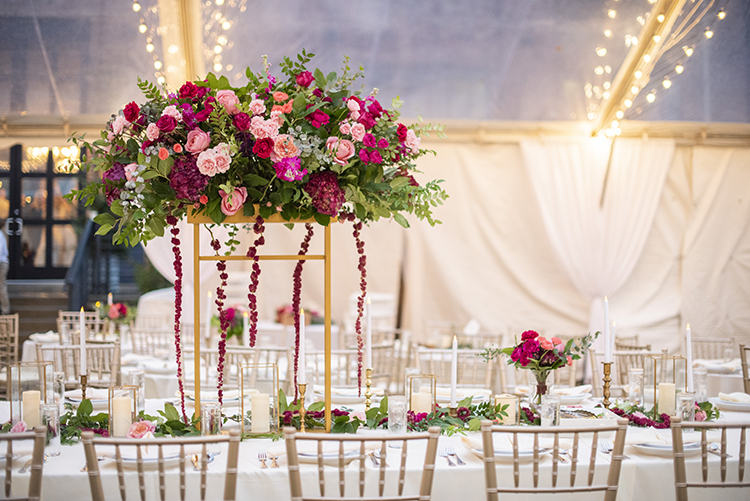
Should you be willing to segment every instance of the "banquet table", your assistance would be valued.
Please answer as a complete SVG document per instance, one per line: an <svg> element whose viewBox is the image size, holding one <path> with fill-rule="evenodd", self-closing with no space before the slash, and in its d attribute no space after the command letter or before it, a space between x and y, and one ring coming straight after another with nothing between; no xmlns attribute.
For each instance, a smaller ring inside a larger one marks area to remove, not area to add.
<svg viewBox="0 0 750 501"><path fill-rule="evenodd" d="M241 443L239 456L238 499L290 499L284 441L273 442L269 439L249 439ZM628 445L624 451L631 459L623 461L617 500L674 499L673 466L671 457L647 456ZM464 447L460 436L440 436L438 450L451 445L467 465L450 467L443 457L436 457L436 472L432 491L434 500L484 500L484 474L482 461ZM61 456L49 458L44 467L42 499L88 499L90 495L87 474L80 471L85 463L82 444L63 446ZM406 469L406 492L417 492L426 443L420 441L410 445ZM221 454L210 464L207 481L209 493L222 493L226 444ZM99 464L107 499L118 499L116 470L112 461L106 460ZM14 461L13 493L23 493L27 487L29 475L16 473L29 457L23 456ZM301 473L305 490L317 489L317 467L313 464L301 464ZM729 480L737 476L739 441L730 434L729 453L733 456L728 460ZM188 499L198 499L199 474L189 464L187 470ZM394 489L398 474L399 451L395 450L387 468L386 485ZM257 457L262 448L278 456L279 468L261 469ZM158 471L146 471L147 499L158 499ZM365 467L367 491L377 488L378 469L367 458ZM722 501L750 499L750 489L722 489ZM347 466L346 485L353 489L357 486L359 462L355 460ZM548 454L540 462L540 483L549 485L552 461ZM512 463L498 462L498 482L512 482ZM686 458L688 478L700 475L700 455ZM750 422L750 413L724 412L721 420ZM125 477L130 497L137 497L137 475L135 470ZM690 490L690 501L715 498L717 491ZM326 488L337 492L337 468L327 468ZM177 485L179 470L176 466L166 470L167 487ZM154 414L171 400L147 400L147 411ZM532 464L521 464L521 482L531 484ZM560 464L559 485L568 485L570 464ZM0 402L0 419L7 420L9 416L8 402ZM718 475L719 457L708 455L714 475ZM586 437L581 436L581 457L587 457L588 445ZM585 462L580 462L578 482L585 481ZM581 499L587 495L562 495L560 499ZM596 463L609 461L609 457L600 454ZM230 407L224 412L231 415L238 411ZM470 433L472 440L479 440L478 434ZM587 499L601 499L601 493ZM373 433L367 429L359 433ZM192 413L192 407L188 406L188 413Z"/></svg>

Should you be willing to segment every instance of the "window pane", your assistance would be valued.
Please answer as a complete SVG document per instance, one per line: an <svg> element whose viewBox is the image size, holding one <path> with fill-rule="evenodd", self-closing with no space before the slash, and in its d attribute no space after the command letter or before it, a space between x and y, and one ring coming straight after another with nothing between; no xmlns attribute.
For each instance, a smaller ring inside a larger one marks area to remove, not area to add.
<svg viewBox="0 0 750 501"><path fill-rule="evenodd" d="M3 172L6 176L10 169L10 164L9 160L10 156L10 148L4 148L0 150L0 172Z"/></svg>
<svg viewBox="0 0 750 501"><path fill-rule="evenodd" d="M22 169L22 173L36 173L34 172L42 173L47 171L47 163L49 155L49 147L26 147L23 152Z"/></svg>
<svg viewBox="0 0 750 501"><path fill-rule="evenodd" d="M77 236L71 225L53 225L53 233L52 267L69 267L73 260L77 245Z"/></svg>
<svg viewBox="0 0 750 501"><path fill-rule="evenodd" d="M35 268L45 267L45 257L46 247L45 226L31 226L27 224L23 226L22 243L22 258L21 266L28 268Z"/></svg>
<svg viewBox="0 0 750 501"><path fill-rule="evenodd" d="M9 177L0 177L0 218L5 219L9 216L9 201L8 197L9 181Z"/></svg>
<svg viewBox="0 0 750 501"><path fill-rule="evenodd" d="M46 178L23 178L22 183L21 217L25 219L46 219L46 201L47 197L46 182Z"/></svg>
<svg viewBox="0 0 750 501"><path fill-rule="evenodd" d="M66 220L73 219L76 214L76 204L72 203L63 197L74 189L78 189L78 178L74 177L63 177L61 178L55 178L53 182L53 219L58 220Z"/></svg>

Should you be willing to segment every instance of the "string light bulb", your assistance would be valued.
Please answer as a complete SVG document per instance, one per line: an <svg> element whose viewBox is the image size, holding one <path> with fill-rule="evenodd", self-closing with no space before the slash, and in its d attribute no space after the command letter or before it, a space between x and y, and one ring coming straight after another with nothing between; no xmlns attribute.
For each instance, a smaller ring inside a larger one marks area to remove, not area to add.
<svg viewBox="0 0 750 501"><path fill-rule="evenodd" d="M598 46L596 49L596 53L599 57L603 57L607 54L607 50L606 48L602 46Z"/></svg>
<svg viewBox="0 0 750 501"><path fill-rule="evenodd" d="M228 30L231 26L231 24L227 21L225 21L222 23L222 27L224 30Z"/></svg>
<svg viewBox="0 0 750 501"><path fill-rule="evenodd" d="M613 129L617 129L619 126L619 121L615 120L613 120L611 124Z"/></svg>
<svg viewBox="0 0 750 501"><path fill-rule="evenodd" d="M704 33L707 39L708 37L708 39L712 38L713 34L714 34L710 27L707 27Z"/></svg>
<svg viewBox="0 0 750 501"><path fill-rule="evenodd" d="M640 70L636 70L634 73L634 75L636 79L640 79L642 76L642 71Z"/></svg>
<svg viewBox="0 0 750 501"><path fill-rule="evenodd" d="M148 43L146 47L147 52L151 53L152 52L154 51L154 45L152 43Z"/></svg>
<svg viewBox="0 0 750 501"><path fill-rule="evenodd" d="M596 75L602 75L604 72L604 68L601 66L599 66L595 68L594 71Z"/></svg>
<svg viewBox="0 0 750 501"><path fill-rule="evenodd" d="M652 91L652 93L647 94L646 98L649 103L653 103L655 100L655 95Z"/></svg>
<svg viewBox="0 0 750 501"><path fill-rule="evenodd" d="M615 18L617 14L616 10L612 9L609 9L607 13L608 17L612 19L614 19Z"/></svg>
<svg viewBox="0 0 750 501"><path fill-rule="evenodd" d="M688 57L692 56L693 52L693 48L689 46L683 46L683 49L685 53Z"/></svg>
<svg viewBox="0 0 750 501"><path fill-rule="evenodd" d="M639 87L634 85L634 86L631 87L631 93L635 95L636 94L640 91Z"/></svg>
<svg viewBox="0 0 750 501"><path fill-rule="evenodd" d="M656 43L660 42L661 38L659 35L654 35L653 38L654 42Z"/></svg>
<svg viewBox="0 0 750 501"><path fill-rule="evenodd" d="M608 73L608 74L612 72L612 70L611 66L607 65L604 68L606 73Z"/></svg>
<svg viewBox="0 0 750 501"><path fill-rule="evenodd" d="M165 83L165 78L164 76L160 76L157 78L157 82L162 85Z"/></svg>
<svg viewBox="0 0 750 501"><path fill-rule="evenodd" d="M672 83L669 77L665 76L665 77L662 83L664 88L667 89L668 89L671 87Z"/></svg>
<svg viewBox="0 0 750 501"><path fill-rule="evenodd" d="M222 70L222 66L221 63L215 63L213 67L215 72L216 70L217 72Z"/></svg>
<svg viewBox="0 0 750 501"><path fill-rule="evenodd" d="M144 24L140 24L139 27L139 32L143 34L144 33L147 31L147 26Z"/></svg>
<svg viewBox="0 0 750 501"><path fill-rule="evenodd" d="M605 100L609 99L610 95L611 94L607 91L605 91L602 96Z"/></svg>
<svg viewBox="0 0 750 501"><path fill-rule="evenodd" d="M658 22L663 23L665 19L665 16L663 14L659 14L657 17Z"/></svg>
<svg viewBox="0 0 750 501"><path fill-rule="evenodd" d="M721 20L725 19L726 15L725 11L722 8L717 15L717 17Z"/></svg>
<svg viewBox="0 0 750 501"><path fill-rule="evenodd" d="M607 28L604 32L605 37L610 38L612 35L612 31L608 29Z"/></svg>
<svg viewBox="0 0 750 501"><path fill-rule="evenodd" d="M632 105L633 104L631 100L630 99L626 99L624 102L624 105L628 108L630 108Z"/></svg>
<svg viewBox="0 0 750 501"><path fill-rule="evenodd" d="M643 56L643 60L647 63L650 62L651 58L651 56L650 54L646 54Z"/></svg>
<svg viewBox="0 0 750 501"><path fill-rule="evenodd" d="M132 8L134 12L139 12L141 9L141 5L136 1L135 3L134 1Z"/></svg>
<svg viewBox="0 0 750 501"><path fill-rule="evenodd" d="M619 119L622 119L624 115L624 112L622 110L618 110L616 113L616 117Z"/></svg>
<svg viewBox="0 0 750 501"><path fill-rule="evenodd" d="M221 53L222 51L222 47L220 45L216 45L214 48L214 52L217 54Z"/></svg>
<svg viewBox="0 0 750 501"><path fill-rule="evenodd" d="M684 68L682 64L680 63L678 63L675 68L675 72L678 74L682 74L684 70Z"/></svg>
<svg viewBox="0 0 750 501"><path fill-rule="evenodd" d="M162 68L162 62L158 60L155 60L154 63L154 68L158 70Z"/></svg>

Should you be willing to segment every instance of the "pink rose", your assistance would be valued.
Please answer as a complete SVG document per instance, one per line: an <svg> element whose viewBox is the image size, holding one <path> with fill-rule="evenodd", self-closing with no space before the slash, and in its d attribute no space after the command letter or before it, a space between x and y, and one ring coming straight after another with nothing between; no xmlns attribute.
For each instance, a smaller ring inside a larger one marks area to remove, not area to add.
<svg viewBox="0 0 750 501"><path fill-rule="evenodd" d="M207 176L212 177L216 175L218 171L215 159L215 155L213 150L207 150L200 153L197 159L196 163L198 168L201 173Z"/></svg>
<svg viewBox="0 0 750 501"><path fill-rule="evenodd" d="M239 103L239 99L232 90L219 90L217 93L216 100L221 104L222 104L228 113L233 115L239 112L237 106Z"/></svg>
<svg viewBox="0 0 750 501"><path fill-rule="evenodd" d="M572 366L572 358L571 356L567 356L566 358L567 360L567 364L568 366Z"/></svg>
<svg viewBox="0 0 750 501"><path fill-rule="evenodd" d="M549 340L543 337L539 337L538 340L541 347L545 350L552 350L554 347L553 343Z"/></svg>
<svg viewBox="0 0 750 501"><path fill-rule="evenodd" d="M158 138L160 134L160 130L159 129L155 123L151 123L147 126L146 133L147 136L150 141L154 141Z"/></svg>
<svg viewBox="0 0 750 501"><path fill-rule="evenodd" d="M551 340L552 343L556 345L558 345L562 343L562 340L557 337L552 337Z"/></svg>
<svg viewBox="0 0 750 501"><path fill-rule="evenodd" d="M329 137L326 143L326 149L335 155L334 162L340 165L346 165L349 159L355 155L355 146L351 141L344 139L341 140L336 137Z"/></svg>
<svg viewBox="0 0 750 501"><path fill-rule="evenodd" d="M151 432L151 433L155 432L156 428L155 424L147 420L136 422L131 425L127 433L127 438L142 439L147 433Z"/></svg>
<svg viewBox="0 0 750 501"><path fill-rule="evenodd" d="M130 163L124 167L125 174L126 178L128 181L132 180L135 176L135 172L138 168L138 164L134 163Z"/></svg>
<svg viewBox="0 0 750 501"><path fill-rule="evenodd" d="M308 71L303 71L296 75L296 83L302 87L308 87L314 80L313 75Z"/></svg>
<svg viewBox="0 0 750 501"><path fill-rule="evenodd" d="M700 422L705 421L707 417L707 415L705 411L696 411L695 414L695 421Z"/></svg>
<svg viewBox="0 0 750 501"><path fill-rule="evenodd" d="M163 111L162 112L162 116L170 116L179 122L180 121L182 121L182 116L181 112L177 110L176 106L172 105L165 107Z"/></svg>
<svg viewBox="0 0 750 501"><path fill-rule="evenodd" d="M231 157L223 152L217 151L215 147L214 152L214 160L216 167L217 173L222 173L226 172L229 168L231 164Z"/></svg>
<svg viewBox="0 0 750 501"><path fill-rule="evenodd" d="M253 99L249 106L249 111L254 115L260 115L265 113L266 107L262 100L257 99Z"/></svg>
<svg viewBox="0 0 750 501"><path fill-rule="evenodd" d="M362 141L363 138L366 132L365 126L359 123L355 123L355 124L351 126L351 134L354 141L358 142Z"/></svg>
<svg viewBox="0 0 750 501"><path fill-rule="evenodd" d="M120 314L120 311L117 305L118 304L114 304L109 306L108 317L112 320L119 318Z"/></svg>
<svg viewBox="0 0 750 501"><path fill-rule="evenodd" d="M343 134L347 134L347 135L351 133L351 125L347 122L342 122L339 127L340 132Z"/></svg>
<svg viewBox="0 0 750 501"><path fill-rule="evenodd" d="M360 106L358 102L352 99L351 99L347 101L347 108L352 112L359 112L360 110Z"/></svg>
<svg viewBox="0 0 750 501"><path fill-rule="evenodd" d="M294 144L292 136L285 134L280 134L274 140L274 146L270 156L271 160L275 163L279 162L284 158L289 158L298 156L299 151L298 147Z"/></svg>
<svg viewBox="0 0 750 501"><path fill-rule="evenodd" d="M410 129L407 132L406 139L404 142L404 144L408 150L412 153L416 153L419 151L419 147L421 142L421 138L417 137L415 132Z"/></svg>
<svg viewBox="0 0 750 501"><path fill-rule="evenodd" d="M233 190L232 194L227 194L222 190L218 190L222 198L221 207L222 212L226 215L229 216L236 214L243 205L247 198L247 190L244 186Z"/></svg>
<svg viewBox="0 0 750 501"><path fill-rule="evenodd" d="M218 154L223 155L228 157L231 156L231 151L229 145L226 143L222 142L213 148L215 154L220 155Z"/></svg>
<svg viewBox="0 0 750 501"><path fill-rule="evenodd" d="M27 426L25 422L21 420L14 424L9 431L11 433L22 433L26 431L27 431Z"/></svg>
<svg viewBox="0 0 750 501"><path fill-rule="evenodd" d="M200 129L193 129L188 133L187 137L187 141L185 147L186 150L194 154L198 153L205 150L209 146L210 142L210 136L205 132Z"/></svg>
<svg viewBox="0 0 750 501"><path fill-rule="evenodd" d="M120 135L125 127L128 123L124 116L118 115L112 124L112 129L115 135Z"/></svg>

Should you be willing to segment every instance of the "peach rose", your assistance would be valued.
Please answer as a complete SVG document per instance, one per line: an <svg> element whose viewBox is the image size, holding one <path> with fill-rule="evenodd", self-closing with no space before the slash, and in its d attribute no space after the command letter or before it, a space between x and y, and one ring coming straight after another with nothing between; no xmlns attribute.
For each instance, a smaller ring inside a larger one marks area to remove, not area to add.
<svg viewBox="0 0 750 501"><path fill-rule="evenodd" d="M215 147L214 152L214 160L216 167L217 173L222 173L226 172L229 168L231 164L231 157L222 151L218 151Z"/></svg>
<svg viewBox="0 0 750 501"><path fill-rule="evenodd" d="M205 175L212 177L218 173L218 169L216 164L215 155L213 150L207 150L200 153L197 159L197 166L200 172Z"/></svg>
<svg viewBox="0 0 750 501"><path fill-rule="evenodd" d="M286 93L279 91L272 93L272 95L274 100L278 102L286 101L285 100L289 97Z"/></svg>
<svg viewBox="0 0 750 501"><path fill-rule="evenodd" d="M209 146L210 142L210 136L205 132L200 129L193 129L188 133L185 148L189 152L195 154L199 153L205 150Z"/></svg>
<svg viewBox="0 0 750 501"><path fill-rule="evenodd" d="M147 420L136 422L131 425L127 433L127 438L132 438L139 439L144 437L149 432L153 433L156 429L155 424Z"/></svg>
<svg viewBox="0 0 750 501"><path fill-rule="evenodd" d="M552 350L554 347L553 343L549 340L543 337L539 337L538 340L541 347L545 350Z"/></svg>
<svg viewBox="0 0 750 501"><path fill-rule="evenodd" d="M265 113L266 107L262 100L257 99L253 99L249 106L249 111L254 115L260 115Z"/></svg>
<svg viewBox="0 0 750 501"><path fill-rule="evenodd" d="M135 172L138 168L138 164L134 163L130 163L124 167L125 175L127 180L130 181L135 177Z"/></svg>
<svg viewBox="0 0 750 501"><path fill-rule="evenodd" d="M123 130L128 123L126 119L122 115L118 115L112 124L112 129L115 135L121 134Z"/></svg>
<svg viewBox="0 0 750 501"><path fill-rule="evenodd" d="M159 137L160 131L159 129L155 123L151 123L147 126L146 133L147 136L150 141L154 141Z"/></svg>
<svg viewBox="0 0 750 501"><path fill-rule="evenodd" d="M239 99L236 95L232 90L219 90L216 97L217 101L222 104L228 113L233 115L240 111L237 106L239 103Z"/></svg>
<svg viewBox="0 0 750 501"><path fill-rule="evenodd" d="M298 156L299 151L298 147L294 144L292 136L285 134L280 134L274 140L274 145L270 157L271 161L275 163L279 162L284 158L289 158Z"/></svg>
<svg viewBox="0 0 750 501"><path fill-rule="evenodd" d="M572 364L572 357L570 356L568 356L566 357L567 361L567 365L571 366Z"/></svg>
<svg viewBox="0 0 750 501"><path fill-rule="evenodd" d="M344 139L340 139L336 137L329 137L326 143L326 149L335 155L334 162L340 165L346 165L349 159L355 155L355 146L351 141Z"/></svg>
<svg viewBox="0 0 750 501"><path fill-rule="evenodd" d="M351 126L351 134L354 141L358 142L362 141L363 138L366 132L365 126L359 123L355 123L355 124Z"/></svg>
<svg viewBox="0 0 750 501"><path fill-rule="evenodd" d="M557 337L552 337L551 340L552 343L556 345L558 345L562 343L562 340Z"/></svg>
<svg viewBox="0 0 750 501"><path fill-rule="evenodd" d="M14 424L9 431L11 433L22 433L26 431L27 431L27 426L25 422L21 420Z"/></svg>
<svg viewBox="0 0 750 501"><path fill-rule="evenodd" d="M244 186L233 190L232 194L227 194L222 190L218 190L222 198L221 207L222 212L226 215L229 216L236 214L242 207L247 198L247 190Z"/></svg>

